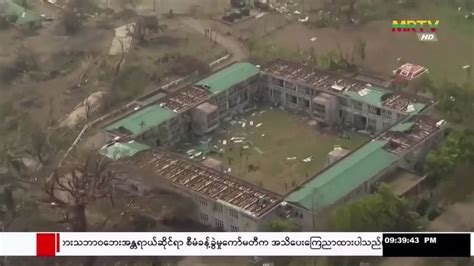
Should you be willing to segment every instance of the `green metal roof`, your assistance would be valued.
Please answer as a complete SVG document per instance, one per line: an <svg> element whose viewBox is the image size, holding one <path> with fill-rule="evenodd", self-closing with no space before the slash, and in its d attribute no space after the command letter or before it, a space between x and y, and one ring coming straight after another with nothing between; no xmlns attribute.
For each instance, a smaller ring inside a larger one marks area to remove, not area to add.
<svg viewBox="0 0 474 266"><path fill-rule="evenodd" d="M150 149L150 147L144 144L134 141L128 141L130 142L122 143L115 143L112 145L103 147L99 152L105 156L111 159L116 160L125 158L130 157L136 154L136 153Z"/></svg>
<svg viewBox="0 0 474 266"><path fill-rule="evenodd" d="M344 95L361 102L363 102L376 107L382 107L383 103L382 97L390 92L389 90L376 86L372 86L366 89L367 94L359 94L359 92L355 91L346 91L343 93Z"/></svg>
<svg viewBox="0 0 474 266"><path fill-rule="evenodd" d="M195 84L200 85L207 85L212 93L216 94L224 91L239 83L244 81L258 74L260 69L249 63L235 63L230 66L219 71L200 81Z"/></svg>
<svg viewBox="0 0 474 266"><path fill-rule="evenodd" d="M116 129L122 128L126 129L131 132L133 136L137 136L147 131L152 128L156 127L170 119L176 115L175 113L169 110L160 107L156 105L152 105L147 107L132 114L106 127L106 130L110 131Z"/></svg>
<svg viewBox="0 0 474 266"><path fill-rule="evenodd" d="M419 103L411 103L411 106L412 104L414 111L412 112L408 112L411 113L418 114L426 105L427 104Z"/></svg>
<svg viewBox="0 0 474 266"><path fill-rule="evenodd" d="M415 123L413 122L403 122L396 125L391 128L390 127L390 131L405 132L411 129L412 127Z"/></svg>
<svg viewBox="0 0 474 266"><path fill-rule="evenodd" d="M346 91L342 94L355 100L377 107L383 107L383 102L382 97L388 94L393 93L393 91L388 90L381 87L375 86L371 86L365 89L365 93L359 94L359 92L353 91ZM410 102L410 104L414 109L411 111L407 111L407 113L413 113L418 114L426 105L422 103L418 103Z"/></svg>
<svg viewBox="0 0 474 266"><path fill-rule="evenodd" d="M308 209L318 208L322 208L334 203L345 196L368 180L382 171L397 161L397 156L383 149L388 141L374 140L355 151L347 157L342 159L308 182L301 188L291 193L286 197L285 201L296 203Z"/></svg>
<svg viewBox="0 0 474 266"><path fill-rule="evenodd" d="M24 25L30 23L40 23L44 18L28 10L14 1L6 0L0 1L0 14L3 14L7 19L11 20L18 25Z"/></svg>

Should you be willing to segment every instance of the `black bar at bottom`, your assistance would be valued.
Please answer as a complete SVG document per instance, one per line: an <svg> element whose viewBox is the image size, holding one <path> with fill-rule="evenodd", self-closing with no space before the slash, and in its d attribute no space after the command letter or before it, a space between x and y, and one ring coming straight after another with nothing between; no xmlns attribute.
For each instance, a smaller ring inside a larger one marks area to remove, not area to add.
<svg viewBox="0 0 474 266"><path fill-rule="evenodd" d="M383 256L388 257L470 257L470 234L456 233L401 233L395 234L383 234Z"/></svg>

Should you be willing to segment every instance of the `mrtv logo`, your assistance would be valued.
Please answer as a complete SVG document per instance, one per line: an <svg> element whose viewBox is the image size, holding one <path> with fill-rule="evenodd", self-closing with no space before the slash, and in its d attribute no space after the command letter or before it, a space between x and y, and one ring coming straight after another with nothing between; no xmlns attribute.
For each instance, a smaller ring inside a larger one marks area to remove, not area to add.
<svg viewBox="0 0 474 266"><path fill-rule="evenodd" d="M392 32L400 33L416 33L420 41L438 41L436 34L441 20L392 20Z"/></svg>

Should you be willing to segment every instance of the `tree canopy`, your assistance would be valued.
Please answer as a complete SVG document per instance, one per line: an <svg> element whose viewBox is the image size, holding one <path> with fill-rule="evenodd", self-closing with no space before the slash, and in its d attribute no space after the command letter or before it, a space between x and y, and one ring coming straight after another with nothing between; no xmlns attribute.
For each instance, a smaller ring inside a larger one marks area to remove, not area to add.
<svg viewBox="0 0 474 266"><path fill-rule="evenodd" d="M270 221L266 226L266 231L271 232L292 232L299 231L299 227L298 226L293 220L286 218L278 218Z"/></svg>
<svg viewBox="0 0 474 266"><path fill-rule="evenodd" d="M336 208L331 214L329 218L329 228L335 231L350 231L369 232L392 231L415 231L418 225L416 213L412 212L409 205L405 200L400 198L393 194L387 186L383 185L379 189L377 193L368 196L354 201L346 205Z"/></svg>
<svg viewBox="0 0 474 266"><path fill-rule="evenodd" d="M458 166L465 163L472 164L474 161L474 131L466 131L464 132L453 132L443 143L438 149L429 153L426 162L426 173L432 180L437 181L441 179L450 177L456 168Z"/></svg>

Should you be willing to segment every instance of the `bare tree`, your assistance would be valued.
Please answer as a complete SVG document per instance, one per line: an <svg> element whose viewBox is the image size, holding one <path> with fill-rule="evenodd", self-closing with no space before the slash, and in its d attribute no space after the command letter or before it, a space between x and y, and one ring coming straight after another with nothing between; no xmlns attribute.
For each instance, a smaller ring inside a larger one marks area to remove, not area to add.
<svg viewBox="0 0 474 266"><path fill-rule="evenodd" d="M157 16L139 16L137 20L134 34L136 39L138 39L139 43L142 43L146 41L146 35L150 32L156 33L164 30L164 26L160 25L159 20Z"/></svg>
<svg viewBox="0 0 474 266"><path fill-rule="evenodd" d="M43 153L46 147L47 141L47 136L45 132L40 128L37 127L37 130L34 130L31 134L31 143L33 151L37 158L40 163L43 164L45 163Z"/></svg>
<svg viewBox="0 0 474 266"><path fill-rule="evenodd" d="M115 68L114 74L115 78L118 74L120 70L121 66L125 59L125 52L124 45L122 37L117 37L117 39L119 42L121 49L120 59Z"/></svg>
<svg viewBox="0 0 474 266"><path fill-rule="evenodd" d="M86 209L88 205L96 200L109 197L113 202L112 195L108 190L110 183L115 179L115 175L107 168L108 164L103 157L97 154L87 156L86 162L82 165L70 166L62 173L58 170L55 171L50 179L45 184L45 191L50 198L54 202L64 211L64 219L59 222L69 224L74 232L82 232L87 231L88 225L86 215Z"/></svg>

